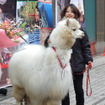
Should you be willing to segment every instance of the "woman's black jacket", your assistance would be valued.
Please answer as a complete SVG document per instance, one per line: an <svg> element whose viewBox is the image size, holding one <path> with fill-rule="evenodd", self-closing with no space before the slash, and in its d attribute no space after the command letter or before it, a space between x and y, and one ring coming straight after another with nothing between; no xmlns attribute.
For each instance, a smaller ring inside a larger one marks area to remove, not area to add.
<svg viewBox="0 0 105 105"><path fill-rule="evenodd" d="M82 39L78 38L77 40L76 38L76 41L72 48L72 52L70 61L72 69L72 72L75 73L80 73L84 71L86 64L88 64L89 61L92 61L93 63L93 60L90 47L90 43L86 32L81 28L82 31L84 31L85 35ZM45 46L48 47L48 43L47 42L49 38L50 34L46 39L44 43Z"/></svg>

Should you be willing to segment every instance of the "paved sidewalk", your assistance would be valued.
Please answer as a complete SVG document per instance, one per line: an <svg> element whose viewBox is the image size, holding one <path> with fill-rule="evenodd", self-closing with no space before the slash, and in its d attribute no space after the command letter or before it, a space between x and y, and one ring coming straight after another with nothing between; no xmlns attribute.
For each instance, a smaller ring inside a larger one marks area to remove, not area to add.
<svg viewBox="0 0 105 105"><path fill-rule="evenodd" d="M90 76L92 91L92 93L91 97L86 96L86 72L84 75L84 83L85 99L85 105L105 105L105 57L103 56L104 57L100 56L96 56L95 58L94 56L94 62L93 69L90 70ZM12 87L8 87L7 90L8 88L8 92L7 96L0 95L0 105L15 105L15 99L13 98L12 91ZM73 84L70 89L70 103L71 101L70 105L75 105L75 94L73 88Z"/></svg>

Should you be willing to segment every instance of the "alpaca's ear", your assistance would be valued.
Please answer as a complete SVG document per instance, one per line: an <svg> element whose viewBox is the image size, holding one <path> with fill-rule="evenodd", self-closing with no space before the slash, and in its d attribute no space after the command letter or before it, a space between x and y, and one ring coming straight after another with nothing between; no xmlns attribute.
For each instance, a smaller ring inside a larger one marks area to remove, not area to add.
<svg viewBox="0 0 105 105"><path fill-rule="evenodd" d="M69 19L67 19L66 22L67 27L69 27L70 23Z"/></svg>

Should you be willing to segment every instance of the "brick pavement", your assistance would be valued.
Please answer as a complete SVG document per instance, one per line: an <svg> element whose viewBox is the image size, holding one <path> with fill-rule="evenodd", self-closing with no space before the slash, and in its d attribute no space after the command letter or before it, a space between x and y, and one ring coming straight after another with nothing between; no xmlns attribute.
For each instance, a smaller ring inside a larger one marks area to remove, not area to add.
<svg viewBox="0 0 105 105"><path fill-rule="evenodd" d="M94 63L93 68L94 69L90 70L90 76L92 89L92 93L91 97L86 96L86 72L84 75L84 83L83 87L84 85L85 97L85 105L105 105L105 81L104 83L105 79L105 57L100 56L96 56L95 58L94 56ZM12 87L8 87L10 88L6 88L8 89L8 93L7 96L4 96L0 95L0 105L15 105L15 100L12 95ZM75 105L75 94L73 89L73 85L72 83L70 90L70 100L71 104L69 105Z"/></svg>

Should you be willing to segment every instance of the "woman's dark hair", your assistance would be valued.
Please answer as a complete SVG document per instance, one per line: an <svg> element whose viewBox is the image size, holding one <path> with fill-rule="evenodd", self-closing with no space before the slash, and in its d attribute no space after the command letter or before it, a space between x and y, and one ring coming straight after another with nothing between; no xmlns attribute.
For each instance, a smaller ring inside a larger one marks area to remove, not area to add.
<svg viewBox="0 0 105 105"><path fill-rule="evenodd" d="M60 15L62 20L63 16L64 17L66 12L69 6L72 10L72 11L75 15L75 19L81 18L80 17L81 15L77 7L73 4L70 4L68 5L62 10Z"/></svg>

